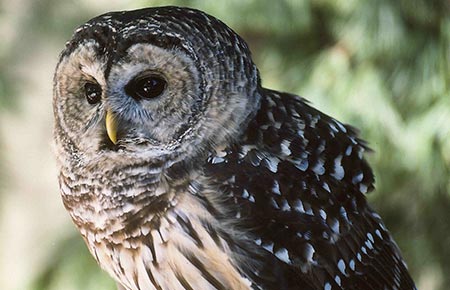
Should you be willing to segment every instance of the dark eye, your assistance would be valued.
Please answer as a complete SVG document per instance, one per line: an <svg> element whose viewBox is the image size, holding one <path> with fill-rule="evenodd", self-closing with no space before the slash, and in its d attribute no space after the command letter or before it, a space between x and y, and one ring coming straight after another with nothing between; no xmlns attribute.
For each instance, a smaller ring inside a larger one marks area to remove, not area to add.
<svg viewBox="0 0 450 290"><path fill-rule="evenodd" d="M133 98L137 100L142 99L149 99L157 97L162 94L166 87L167 83L162 77L153 75L142 77L137 78L129 83L125 88L126 93Z"/></svg>
<svg viewBox="0 0 450 290"><path fill-rule="evenodd" d="M94 104L98 103L101 99L102 90L99 84L87 82L84 86L84 90L86 98L89 104Z"/></svg>

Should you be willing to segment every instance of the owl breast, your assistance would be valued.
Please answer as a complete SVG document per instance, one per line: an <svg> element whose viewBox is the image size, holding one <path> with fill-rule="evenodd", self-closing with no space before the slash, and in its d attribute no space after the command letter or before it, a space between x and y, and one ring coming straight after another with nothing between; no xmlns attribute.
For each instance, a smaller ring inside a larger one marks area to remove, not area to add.
<svg viewBox="0 0 450 290"><path fill-rule="evenodd" d="M165 178L161 168L149 169L149 163L141 166L124 167L106 172L99 170L95 178L84 178L72 168L69 175L62 170L59 178L64 204L81 233L90 251L102 268L123 285L128 290L157 289L203 289L250 289L251 282L242 275L238 265L233 259L230 244L218 234L219 222L208 210L202 202L189 189L189 185L183 186L179 179L176 187L170 186Z"/></svg>

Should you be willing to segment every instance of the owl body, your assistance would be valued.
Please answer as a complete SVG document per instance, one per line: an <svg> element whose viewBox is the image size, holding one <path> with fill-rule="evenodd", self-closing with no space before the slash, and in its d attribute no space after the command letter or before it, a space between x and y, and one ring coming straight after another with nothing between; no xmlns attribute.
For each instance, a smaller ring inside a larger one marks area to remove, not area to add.
<svg viewBox="0 0 450 290"><path fill-rule="evenodd" d="M373 189L373 174L362 153L368 148L352 128L316 110L300 97L263 88L246 43L222 22L197 10L174 7L161 7L134 11L109 13L93 19L78 29L62 53L55 74L54 96L55 138L60 187L64 204L98 263L126 290L175 289L415 289L398 249L379 217L367 204L364 194Z"/></svg>

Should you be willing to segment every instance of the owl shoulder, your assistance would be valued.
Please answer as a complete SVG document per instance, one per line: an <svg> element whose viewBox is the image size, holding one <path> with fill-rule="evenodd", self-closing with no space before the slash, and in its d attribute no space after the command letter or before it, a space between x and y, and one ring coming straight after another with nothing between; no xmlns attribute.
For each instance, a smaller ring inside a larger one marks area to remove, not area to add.
<svg viewBox="0 0 450 290"><path fill-rule="evenodd" d="M371 151L364 141L358 137L358 133L356 129L348 125L344 124L312 107L304 98L292 94L263 89L260 108L248 125L239 140L232 144L212 153L208 159L208 169L218 175L229 176L245 169L247 175L251 173L256 176L272 175L285 180L306 180L330 192L334 189L344 189L348 193L352 192L365 194L373 189L374 176L370 167L364 157L364 152Z"/></svg>

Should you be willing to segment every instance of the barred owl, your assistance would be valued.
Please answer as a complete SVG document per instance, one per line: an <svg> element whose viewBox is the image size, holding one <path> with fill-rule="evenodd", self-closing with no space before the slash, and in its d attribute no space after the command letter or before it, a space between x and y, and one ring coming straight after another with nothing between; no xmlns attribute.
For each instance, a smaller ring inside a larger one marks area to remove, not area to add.
<svg viewBox="0 0 450 290"><path fill-rule="evenodd" d="M116 280L120 289L135 290L168 289L415 289L399 250L380 218L367 204L365 194L373 189L373 173L362 155L367 148L354 129L313 108L301 97L264 88L246 43L224 23L198 10L174 7L160 7L126 12L112 12L97 17L78 28L60 56L54 79L54 135L60 187L63 203L99 265Z"/></svg>

